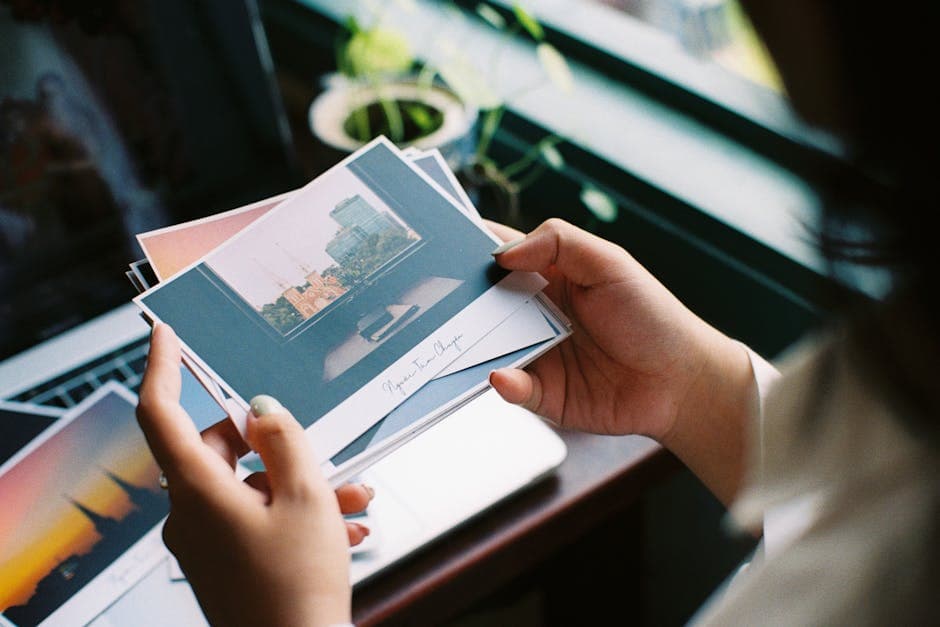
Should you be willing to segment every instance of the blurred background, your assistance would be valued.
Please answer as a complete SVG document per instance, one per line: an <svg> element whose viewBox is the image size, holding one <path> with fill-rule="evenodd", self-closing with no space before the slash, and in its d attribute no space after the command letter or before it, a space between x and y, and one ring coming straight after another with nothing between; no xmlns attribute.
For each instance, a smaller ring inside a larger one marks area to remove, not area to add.
<svg viewBox="0 0 940 627"><path fill-rule="evenodd" d="M735 0L393 0L294 0L78 3L61 0L3 0L0 4L0 306L0 359L129 300L134 293L120 272L140 256L133 233L210 214L296 188L372 137L384 133L404 147L440 148L483 215L527 231L549 217L562 217L625 247L703 318L772 359L824 316L832 293L864 298L878 290L833 285L807 231L819 208L812 186L822 167L846 168L838 141L801 123L791 110L774 64ZM722 507L674 460L662 459L648 490L620 490L612 483L571 535L552 537L539 563L511 568L434 616L450 624L564 625L599 620L652 625L681 625L753 548L754 541L729 532Z"/></svg>

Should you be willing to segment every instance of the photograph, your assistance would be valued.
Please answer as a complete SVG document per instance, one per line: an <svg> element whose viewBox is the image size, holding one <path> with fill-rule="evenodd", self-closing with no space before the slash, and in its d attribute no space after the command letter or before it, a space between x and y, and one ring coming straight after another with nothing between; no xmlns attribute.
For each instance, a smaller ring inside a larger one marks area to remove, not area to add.
<svg viewBox="0 0 940 627"><path fill-rule="evenodd" d="M290 196L294 192L288 192L222 213L188 222L181 225L171 226L137 235L137 240L159 280L165 280L199 259Z"/></svg>
<svg viewBox="0 0 940 627"><path fill-rule="evenodd" d="M103 387L63 417L39 439L0 466L0 561L0 614L18 627L39 624L80 592L89 583L156 526L168 514L169 500L158 484L159 471L134 416L136 396L113 383ZM112 599L99 599L106 606Z"/></svg>
<svg viewBox="0 0 940 627"><path fill-rule="evenodd" d="M523 366L563 340L570 334L570 323L564 315L547 304L544 296L539 295L515 312L504 322L471 348L401 405L331 458L330 463L336 468L326 473L331 482L356 470L360 464L374 462L373 453L384 454L385 445L407 437L424 422L432 421L447 414L455 399L464 399L468 394L486 387L488 373L496 368ZM258 454L251 452L239 461L252 471L264 469Z"/></svg>
<svg viewBox="0 0 940 627"><path fill-rule="evenodd" d="M386 141L376 140L308 184L187 268L134 299L148 317L170 324L183 342L185 351L219 381L233 398L247 408L246 400L261 392L276 396L308 428L332 411L331 428L321 425L319 455L335 452L381 418L511 314L544 284L538 276L512 274L495 266L491 253L497 242L468 218L459 205Z"/></svg>
<svg viewBox="0 0 940 627"><path fill-rule="evenodd" d="M5 401L0 401L0 464L4 463L52 424L65 413L63 409L25 403Z"/></svg>
<svg viewBox="0 0 940 627"><path fill-rule="evenodd" d="M150 264L152 271L160 281L168 278L200 259L296 192L295 190L210 216L136 235L137 239ZM406 154L407 158L424 171L453 198L463 205L464 212L469 216L479 218L475 210L438 151L417 152Z"/></svg>
<svg viewBox="0 0 940 627"><path fill-rule="evenodd" d="M330 186L322 186L317 196L307 195L303 203L291 203L246 233L239 246L219 250L206 264L207 268L246 304L282 336L293 337L309 328L330 310L351 299L363 285L367 285L421 242L421 237L349 171L339 170L332 178ZM392 324L386 319L392 314L397 320L409 311L384 307L361 326L363 336L374 341Z"/></svg>
<svg viewBox="0 0 940 627"><path fill-rule="evenodd" d="M537 298L515 313L504 323L462 356L468 362L454 371L450 367L412 396L407 403L400 406L330 459L335 469L330 476L331 481L343 480L356 473L363 462L370 464L409 439L417 431L448 413L441 410L452 405L455 399L468 399L488 388L488 374L495 369L508 367L521 368L549 350L570 335L569 323L565 317L544 304L543 298ZM539 319L546 332L529 335L527 340L506 341L509 336L526 336L525 327L533 327L533 316Z"/></svg>

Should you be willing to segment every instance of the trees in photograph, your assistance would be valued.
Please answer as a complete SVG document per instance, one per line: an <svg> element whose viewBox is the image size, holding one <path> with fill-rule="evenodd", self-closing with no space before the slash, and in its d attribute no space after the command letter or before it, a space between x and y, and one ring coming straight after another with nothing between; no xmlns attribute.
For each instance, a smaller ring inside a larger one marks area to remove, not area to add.
<svg viewBox="0 0 940 627"><path fill-rule="evenodd" d="M346 257L341 265L334 264L323 271L323 277L335 276L343 286L350 288L363 280L409 246L413 241L403 229L390 229L371 235L357 248L355 252Z"/></svg>
<svg viewBox="0 0 940 627"><path fill-rule="evenodd" d="M345 289L351 289L407 248L415 241L406 230L399 228L391 228L368 236L356 249L344 258L340 264L333 264L323 271L321 276L325 278L334 277ZM265 304L260 311L261 316L284 336L303 323L306 318L297 310L285 296L281 295L275 302ZM303 285L292 288L302 293L312 286L308 282Z"/></svg>
<svg viewBox="0 0 940 627"><path fill-rule="evenodd" d="M263 306L260 313L270 324L282 334L286 334L303 322L303 318L284 296L280 296L275 303L268 303Z"/></svg>

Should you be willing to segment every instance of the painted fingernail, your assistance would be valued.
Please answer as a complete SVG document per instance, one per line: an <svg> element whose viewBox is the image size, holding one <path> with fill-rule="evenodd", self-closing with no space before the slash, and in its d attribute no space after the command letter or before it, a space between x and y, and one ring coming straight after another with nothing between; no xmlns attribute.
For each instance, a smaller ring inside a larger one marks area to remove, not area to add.
<svg viewBox="0 0 940 627"><path fill-rule="evenodd" d="M251 399L250 404L251 411L254 416L259 417L278 412L284 408L276 399L268 395L258 395Z"/></svg>
<svg viewBox="0 0 940 627"><path fill-rule="evenodd" d="M360 530L364 537L370 535L370 529L367 527L359 523L353 522L352 521L351 525Z"/></svg>
<svg viewBox="0 0 940 627"><path fill-rule="evenodd" d="M527 239L524 236L510 241L502 244L492 251L491 255L496 256L504 253L517 246Z"/></svg>
<svg viewBox="0 0 940 627"><path fill-rule="evenodd" d="M374 489L370 486L365 484L361 484L363 489L365 489L369 496L370 501L374 498L375 494L375 493Z"/></svg>

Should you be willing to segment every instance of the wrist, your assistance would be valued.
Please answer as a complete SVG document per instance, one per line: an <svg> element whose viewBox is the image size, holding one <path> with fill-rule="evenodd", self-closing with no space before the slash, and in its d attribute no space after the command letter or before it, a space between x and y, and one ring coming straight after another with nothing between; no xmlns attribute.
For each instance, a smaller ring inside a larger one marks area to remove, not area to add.
<svg viewBox="0 0 940 627"><path fill-rule="evenodd" d="M334 594L327 594L319 593L306 596L302 600L297 596L284 598L274 604L275 612L267 617L267 624L288 627L344 627L352 623L351 616L351 598L349 593L338 592Z"/></svg>
<svg viewBox="0 0 940 627"><path fill-rule="evenodd" d="M351 600L348 596L342 599L334 598L326 599L322 599L315 602L309 615L312 619L308 624L317 626L330 627L344 627L352 624L351 613Z"/></svg>
<svg viewBox="0 0 940 627"><path fill-rule="evenodd" d="M757 387L747 347L708 326L707 331L697 343L699 355L694 375L682 400L678 405L672 425L659 442L679 458L726 504L731 502L738 490L743 473L745 444L748 422L755 414L758 404Z"/></svg>

